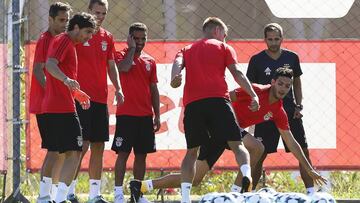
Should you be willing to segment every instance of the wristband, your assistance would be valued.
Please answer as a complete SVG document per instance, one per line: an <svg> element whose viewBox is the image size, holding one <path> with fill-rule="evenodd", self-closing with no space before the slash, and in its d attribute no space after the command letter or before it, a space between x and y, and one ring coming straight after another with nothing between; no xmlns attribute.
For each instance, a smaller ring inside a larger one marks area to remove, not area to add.
<svg viewBox="0 0 360 203"><path fill-rule="evenodd" d="M303 110L303 105L301 104L297 104L296 107L297 109L302 110Z"/></svg>

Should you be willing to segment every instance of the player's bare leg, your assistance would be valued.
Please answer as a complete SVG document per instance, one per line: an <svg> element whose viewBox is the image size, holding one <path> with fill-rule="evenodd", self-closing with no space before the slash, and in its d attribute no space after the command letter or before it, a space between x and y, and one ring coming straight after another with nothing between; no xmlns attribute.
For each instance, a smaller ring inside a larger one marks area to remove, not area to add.
<svg viewBox="0 0 360 203"><path fill-rule="evenodd" d="M263 163L267 156L267 152L266 154L265 150L260 159L253 169L252 175L253 179L253 183L252 190L255 190L258 183L261 177L263 169Z"/></svg>

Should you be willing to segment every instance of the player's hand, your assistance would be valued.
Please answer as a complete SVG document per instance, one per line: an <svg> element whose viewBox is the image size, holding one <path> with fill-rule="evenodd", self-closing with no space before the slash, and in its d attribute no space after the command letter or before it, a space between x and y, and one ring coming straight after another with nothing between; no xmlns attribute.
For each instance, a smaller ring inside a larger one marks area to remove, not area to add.
<svg viewBox="0 0 360 203"><path fill-rule="evenodd" d="M250 106L247 107L253 112L258 111L260 108L259 99L256 95L256 97L253 97L251 101Z"/></svg>
<svg viewBox="0 0 360 203"><path fill-rule="evenodd" d="M161 125L160 122L160 117L159 116L155 116L153 122L154 132L155 132L159 131Z"/></svg>
<svg viewBox="0 0 360 203"><path fill-rule="evenodd" d="M79 83L75 80L71 79L68 77L66 77L63 81L64 84L72 91L77 90L75 89L80 89L80 87Z"/></svg>
<svg viewBox="0 0 360 203"><path fill-rule="evenodd" d="M73 95L76 100L77 101L78 101L83 109L86 110L90 108L90 97L84 92L79 89L77 89L73 91Z"/></svg>
<svg viewBox="0 0 360 203"><path fill-rule="evenodd" d="M308 171L307 172L312 179L313 179L314 183L315 183L320 186L327 183L328 180L322 176L316 171L313 169Z"/></svg>
<svg viewBox="0 0 360 203"><path fill-rule="evenodd" d="M115 92L115 96L116 104L119 105L123 104L124 102L124 97L121 91L122 90L116 90Z"/></svg>
<svg viewBox="0 0 360 203"><path fill-rule="evenodd" d="M300 109L296 108L295 107L294 116L293 114L293 119L299 119L303 117L303 114L302 114Z"/></svg>
<svg viewBox="0 0 360 203"><path fill-rule="evenodd" d="M136 48L136 43L134 39L133 35L131 35L129 34L127 38L127 42L129 50L131 48Z"/></svg>
<svg viewBox="0 0 360 203"><path fill-rule="evenodd" d="M182 75L180 72L179 74L175 76L172 80L170 84L172 86L170 87L176 88L180 86L182 82Z"/></svg>

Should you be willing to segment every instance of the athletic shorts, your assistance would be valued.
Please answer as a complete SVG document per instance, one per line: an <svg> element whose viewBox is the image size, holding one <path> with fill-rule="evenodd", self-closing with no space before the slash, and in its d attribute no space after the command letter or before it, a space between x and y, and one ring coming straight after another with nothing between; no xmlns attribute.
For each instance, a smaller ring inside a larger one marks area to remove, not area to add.
<svg viewBox="0 0 360 203"><path fill-rule="evenodd" d="M277 152L278 142L279 142L280 134L274 122L270 121L267 121L256 125L255 128L254 136L264 144L265 150L268 154L272 153ZM307 142L303 125L302 120L303 119L294 119L291 117L289 117L289 123L290 129L295 139L303 149L309 148L308 147ZM290 152L290 151L283 140L286 152Z"/></svg>
<svg viewBox="0 0 360 203"><path fill-rule="evenodd" d="M189 149L203 145L210 137L213 139L218 140L223 142L230 141L242 141L240 128L238 124L233 110L231 104L227 99L221 98L206 98L191 103L186 105L184 115L184 124L185 136L188 150Z"/></svg>
<svg viewBox="0 0 360 203"><path fill-rule="evenodd" d="M123 115L116 117L116 128L115 135L112 146L112 150L117 153L122 152L131 152L133 147L135 154L144 154L156 152L155 137L153 122L152 116L131 116Z"/></svg>
<svg viewBox="0 0 360 203"><path fill-rule="evenodd" d="M56 144L56 149L52 151L58 151L59 153L63 153L69 151L82 151L82 147L83 143L82 134L81 130L80 123L77 113L47 113L43 115L46 120L46 130L49 135L54 141Z"/></svg>
<svg viewBox="0 0 360 203"><path fill-rule="evenodd" d="M90 104L90 108L86 110L82 109L81 105L77 102L76 103L76 107L79 117L82 129L83 138L85 141L96 142L104 142L109 141L109 117L107 104L100 103L91 101Z"/></svg>
<svg viewBox="0 0 360 203"><path fill-rule="evenodd" d="M42 114L36 114L37 123L38 127L42 142L41 144L41 148L46 149L49 151L56 151L57 147L56 149L57 144L51 136L47 131L46 124L46 120L44 115Z"/></svg>
<svg viewBox="0 0 360 203"><path fill-rule="evenodd" d="M201 145L200 150L200 152L198 156L198 160L202 160L200 161L206 160L210 170L214 165L215 165L216 161L220 158L223 153L225 149L230 149L227 143L228 142L221 142L213 139L209 139L206 143L207 144ZM241 133L241 137L243 138L248 132L244 130L242 130Z"/></svg>

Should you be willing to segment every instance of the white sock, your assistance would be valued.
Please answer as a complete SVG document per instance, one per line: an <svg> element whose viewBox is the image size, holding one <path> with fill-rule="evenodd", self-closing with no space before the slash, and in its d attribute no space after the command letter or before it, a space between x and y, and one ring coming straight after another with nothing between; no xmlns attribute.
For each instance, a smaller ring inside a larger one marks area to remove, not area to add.
<svg viewBox="0 0 360 203"><path fill-rule="evenodd" d="M57 192L58 188L58 184L52 184L51 193L51 200L55 200L55 199Z"/></svg>
<svg viewBox="0 0 360 203"><path fill-rule="evenodd" d="M238 186L234 184L233 184L231 188L231 192L240 192L242 188L243 187Z"/></svg>
<svg viewBox="0 0 360 203"><path fill-rule="evenodd" d="M39 196L40 197L50 196L51 189L52 185L52 178L43 176L41 182L40 180Z"/></svg>
<svg viewBox="0 0 360 203"><path fill-rule="evenodd" d="M251 181L251 168L249 164L244 164L242 165L241 165L240 169L242 173L242 175L248 177Z"/></svg>
<svg viewBox="0 0 360 203"><path fill-rule="evenodd" d="M115 186L114 189L114 194L115 198L119 196L119 197L122 196L123 197L124 196L123 191L123 186Z"/></svg>
<svg viewBox="0 0 360 203"><path fill-rule="evenodd" d="M190 194L192 185L191 183L183 182L181 184L181 203L191 203Z"/></svg>
<svg viewBox="0 0 360 203"><path fill-rule="evenodd" d="M90 186L89 197L90 200L100 195L101 180L90 179L89 182Z"/></svg>
<svg viewBox="0 0 360 203"><path fill-rule="evenodd" d="M68 189L69 191L69 186L68 186L64 183L63 182L59 182L58 184L58 188L55 200L56 203L59 203L66 200L67 199Z"/></svg>
<svg viewBox="0 0 360 203"><path fill-rule="evenodd" d="M68 196L70 195L74 195L75 193L76 185L77 183L77 179L76 179L72 181L69 187Z"/></svg>
<svg viewBox="0 0 360 203"><path fill-rule="evenodd" d="M312 195L315 191L314 187L308 187L310 188L306 188L307 194L308 195Z"/></svg>
<svg viewBox="0 0 360 203"><path fill-rule="evenodd" d="M153 183L152 180L146 180L141 182L143 183L141 184L145 184L147 188L147 191L150 191L154 189L153 187Z"/></svg>

